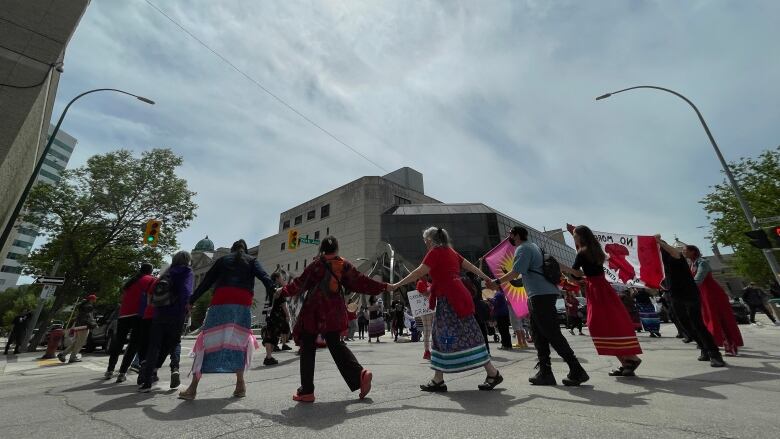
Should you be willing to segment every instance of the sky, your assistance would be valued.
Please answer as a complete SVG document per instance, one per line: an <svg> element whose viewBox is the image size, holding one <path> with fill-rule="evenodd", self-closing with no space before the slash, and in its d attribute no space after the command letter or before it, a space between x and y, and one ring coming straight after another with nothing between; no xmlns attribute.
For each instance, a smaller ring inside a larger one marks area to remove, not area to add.
<svg viewBox="0 0 780 439"><path fill-rule="evenodd" d="M365 175L381 175L407 165L424 173L427 194L445 202L482 202L538 229L585 223L596 230L630 234L661 234L708 248L707 217L699 202L722 177L720 165L693 110L673 95L649 90L632 91L596 102L596 95L636 85L658 85L682 92L698 105L728 161L780 145L780 53L779 1L492 1L259 1L152 0L156 5L264 87L381 166L383 170L344 147L279 102L187 35L143 0L92 1L68 46L54 113L57 117L69 99L82 91L100 87L118 88L156 100L155 106L110 93L90 95L71 108L62 128L79 140L70 167L83 165L88 157L123 147L137 152L166 146L185 158L179 173L196 193L197 217L178 239L185 250L207 235L220 247L242 237L252 244L277 232L280 212Z"/></svg>

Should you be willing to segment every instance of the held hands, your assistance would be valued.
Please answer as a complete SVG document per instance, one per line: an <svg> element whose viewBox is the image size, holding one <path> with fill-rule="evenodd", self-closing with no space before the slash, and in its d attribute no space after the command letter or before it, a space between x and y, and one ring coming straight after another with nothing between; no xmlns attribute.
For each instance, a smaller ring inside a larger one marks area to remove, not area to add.
<svg viewBox="0 0 780 439"><path fill-rule="evenodd" d="M390 284L388 283L386 287L386 291L388 292L392 292L398 289L398 284Z"/></svg>
<svg viewBox="0 0 780 439"><path fill-rule="evenodd" d="M493 291L497 291L499 288L498 280L496 279L488 279L484 282L486 283L486 288L493 290Z"/></svg>

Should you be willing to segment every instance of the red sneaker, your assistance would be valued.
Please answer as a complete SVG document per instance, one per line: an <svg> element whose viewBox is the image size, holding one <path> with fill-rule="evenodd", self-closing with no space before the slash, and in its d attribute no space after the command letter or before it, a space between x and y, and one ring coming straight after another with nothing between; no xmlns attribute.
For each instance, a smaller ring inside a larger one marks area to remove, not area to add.
<svg viewBox="0 0 780 439"><path fill-rule="evenodd" d="M430 360L431 358L431 352L429 350L425 350L423 357L424 360Z"/></svg>
<svg viewBox="0 0 780 439"><path fill-rule="evenodd" d="M361 377L359 398L364 399L370 391L372 382L373 375L371 371L367 369L363 369L361 373Z"/></svg>
<svg viewBox="0 0 780 439"><path fill-rule="evenodd" d="M312 403L315 401L315 397L313 393L309 394L301 394L296 392L293 396L292 398L294 401L301 402Z"/></svg>

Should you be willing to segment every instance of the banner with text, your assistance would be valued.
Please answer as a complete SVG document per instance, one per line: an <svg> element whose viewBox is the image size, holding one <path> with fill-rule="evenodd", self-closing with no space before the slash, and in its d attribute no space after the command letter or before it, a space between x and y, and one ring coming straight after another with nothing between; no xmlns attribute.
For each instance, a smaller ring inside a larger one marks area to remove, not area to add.
<svg viewBox="0 0 780 439"><path fill-rule="evenodd" d="M624 284L629 286L646 287L657 289L664 278L664 272L659 248L653 236L630 235L593 231L607 256L604 265L606 277L612 283Z"/></svg>
<svg viewBox="0 0 780 439"><path fill-rule="evenodd" d="M418 292L413 290L408 292L407 295L412 313L412 316L415 318L425 315L434 313L436 311L429 308L429 298L423 295Z"/></svg>

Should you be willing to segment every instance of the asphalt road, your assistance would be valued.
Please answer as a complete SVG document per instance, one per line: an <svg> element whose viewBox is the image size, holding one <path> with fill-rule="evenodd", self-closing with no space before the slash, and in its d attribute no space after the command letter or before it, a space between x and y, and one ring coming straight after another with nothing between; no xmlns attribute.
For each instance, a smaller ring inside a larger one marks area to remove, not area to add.
<svg viewBox="0 0 780 439"><path fill-rule="evenodd" d="M606 376L616 360L596 355L589 337L566 335L593 379L580 388L530 386L526 381L535 363L533 350L495 351L494 360L506 379L494 392L479 392L476 387L484 378L483 370L447 376L449 394L420 393L417 386L429 380L431 372L421 357L421 343L350 343L359 360L375 374L373 390L367 399L359 402L357 394L349 392L325 349L317 352L316 404L295 404L290 397L299 384L297 357L289 352L278 354L279 366L264 367L259 351L248 377L248 396L240 400L231 397L234 381L230 375L207 375L202 382L196 402L177 400L175 391L164 389L151 394L138 394L132 380L120 385L100 380L108 359L104 354L87 355L77 366L35 360L36 353L0 360L0 438L60 438L146 438L383 437L593 438L780 438L780 327L759 326L740 326L747 344L738 358L727 358L729 367L716 370L697 360L696 348L671 337L674 329L665 325L661 340L639 335L645 354L639 377L617 379ZM557 358L553 365L559 380L565 375L565 365ZM161 386L168 387L167 373L161 373ZM193 341L184 341L184 354ZM190 360L185 357L183 367L189 369Z"/></svg>

